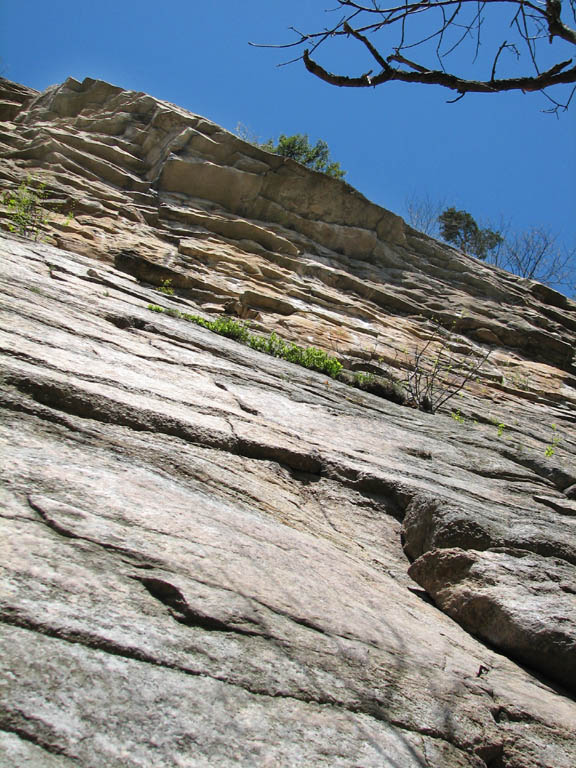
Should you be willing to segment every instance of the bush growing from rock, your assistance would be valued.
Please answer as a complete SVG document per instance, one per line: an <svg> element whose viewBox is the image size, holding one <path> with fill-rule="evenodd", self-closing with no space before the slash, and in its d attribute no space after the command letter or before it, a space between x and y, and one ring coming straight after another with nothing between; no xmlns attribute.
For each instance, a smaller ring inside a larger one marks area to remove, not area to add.
<svg viewBox="0 0 576 768"><path fill-rule="evenodd" d="M1 198L2 204L6 206L9 221L8 228L11 232L35 241L39 239L42 227L49 222L44 207L46 192L44 183L38 183L35 187L29 177L21 183L16 191L12 192L8 191L4 192Z"/></svg>

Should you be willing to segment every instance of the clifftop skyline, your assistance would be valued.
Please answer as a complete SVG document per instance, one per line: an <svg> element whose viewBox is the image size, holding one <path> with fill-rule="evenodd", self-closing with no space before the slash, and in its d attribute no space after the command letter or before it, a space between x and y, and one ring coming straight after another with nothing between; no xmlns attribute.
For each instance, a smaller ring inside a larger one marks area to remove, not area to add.
<svg viewBox="0 0 576 768"><path fill-rule="evenodd" d="M467 210L481 223L499 225L504 218L518 231L540 226L552 230L568 248L576 247L576 149L573 112L564 113L559 120L540 112L548 103L536 94L471 95L451 106L443 89L391 87L362 93L329 87L308 75L300 63L281 67L276 66L290 58L290 52L250 48L248 42L281 43L294 39L290 26L305 29L331 22L333 15L324 13L324 5L300 0L286 5L254 0L240 8L235 0L212 3L169 2L162 14L147 0L138 5L138 14L130 3L118 4L107 1L91 6L58 0L47 5L36 4L31 15L27 5L14 3L3 8L1 34L3 76L41 90L72 75L80 81L89 76L158 97L205 116L233 132L242 122L263 140L284 134L305 133L327 141L334 157L348 172L347 180L374 202L406 218L408 197L419 196ZM347 47L345 60L366 69L366 62L355 58L356 49ZM28 45L22 48L13 30L26 28Z"/></svg>
<svg viewBox="0 0 576 768"><path fill-rule="evenodd" d="M409 227L398 215L371 202L351 186L245 142L210 120L173 104L96 79L69 79L40 93L0 79L0 178L9 198L44 183L32 232L19 227L18 206L0 205L0 543L0 676L0 764L38 768L214 768L573 768L576 761L576 428L576 304L552 289L484 264ZM459 389L455 376L472 368Z"/></svg>

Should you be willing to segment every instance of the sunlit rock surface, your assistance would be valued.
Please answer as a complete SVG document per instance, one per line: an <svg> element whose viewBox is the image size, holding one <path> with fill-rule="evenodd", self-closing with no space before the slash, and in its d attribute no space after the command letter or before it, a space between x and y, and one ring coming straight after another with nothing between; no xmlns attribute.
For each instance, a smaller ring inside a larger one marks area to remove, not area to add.
<svg viewBox="0 0 576 768"><path fill-rule="evenodd" d="M558 293L495 269L421 235L347 186L251 146L208 121L164 102L97 81L70 81L40 94L0 81L0 182L10 190L28 176L46 181L49 222L38 243L6 234L0 239L2 404L0 640L0 764L10 766L273 766L571 768L576 764L575 642L576 574L573 350L576 306ZM353 370L397 372L432 337L434 318L454 332L447 339L457 357L491 352L477 379L435 415L422 413L245 347L178 318L150 312L149 303L205 316L226 313L250 320L252 329L327 349ZM174 297L157 292L162 280L172 280Z"/></svg>

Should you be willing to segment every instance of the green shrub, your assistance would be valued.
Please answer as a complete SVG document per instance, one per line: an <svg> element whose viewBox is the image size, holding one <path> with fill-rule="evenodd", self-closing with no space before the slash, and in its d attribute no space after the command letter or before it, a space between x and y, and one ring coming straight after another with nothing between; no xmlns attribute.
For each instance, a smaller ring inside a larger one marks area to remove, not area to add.
<svg viewBox="0 0 576 768"><path fill-rule="evenodd" d="M22 236L37 241L42 239L42 230L50 221L47 209L45 208L47 191L45 182L34 182L29 175L19 186L16 191L6 191L0 195L0 203L7 207L8 230ZM64 226L68 225L73 218L73 212L70 211L63 222Z"/></svg>
<svg viewBox="0 0 576 768"><path fill-rule="evenodd" d="M48 218L44 209L44 204L46 195L45 184L41 183L34 184L29 176L23 181L15 192L5 191L1 198L2 204L6 206L9 220L8 228L12 232L35 241L39 239L42 229L48 222Z"/></svg>
<svg viewBox="0 0 576 768"><path fill-rule="evenodd" d="M286 342L274 332L267 336L261 336L250 332L246 324L225 316L218 317L213 320L208 320L199 316L180 312L174 309L167 310L157 305L149 304L148 309L155 312L169 314L210 330L220 335L236 340L249 346L253 349L326 374L333 378L337 377L344 367L339 361L322 350L314 347L301 347L293 343Z"/></svg>
<svg viewBox="0 0 576 768"><path fill-rule="evenodd" d="M407 403L425 412L435 413L466 387L469 382L476 380L481 369L490 356L490 350L476 355L473 351L463 357L453 351L451 342L455 339L453 331L444 329L437 323L433 321L433 332L431 337L423 346L418 348L406 359L405 364L407 369L399 383L405 390Z"/></svg>
<svg viewBox="0 0 576 768"><path fill-rule="evenodd" d="M172 286L172 280L168 278L161 281L161 284L157 291L169 296L174 296L174 289Z"/></svg>
<svg viewBox="0 0 576 768"><path fill-rule="evenodd" d="M333 178L343 179L347 172L341 168L339 163L332 160L327 142L319 139L315 144L311 144L307 134L297 134L290 136L281 134L277 141L270 139L265 142L261 142L256 135L239 122L236 131L238 136L245 141L265 150L294 160L316 171L321 172Z"/></svg>

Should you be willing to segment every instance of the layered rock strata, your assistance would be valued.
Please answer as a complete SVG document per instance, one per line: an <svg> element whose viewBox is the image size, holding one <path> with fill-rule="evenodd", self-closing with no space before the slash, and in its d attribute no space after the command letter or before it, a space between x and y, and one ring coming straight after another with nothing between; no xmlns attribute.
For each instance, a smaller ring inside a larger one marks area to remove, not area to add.
<svg viewBox="0 0 576 768"><path fill-rule="evenodd" d="M246 144L208 121L151 97L90 80L68 82L39 95L5 82L0 93L2 181L11 190L29 175L47 183L50 243L1 238L2 532L0 764L36 766L293 766L571 768L576 761L575 645L576 579L573 344L575 304L549 289L489 267L421 235L347 186ZM152 303L194 314L230 313L251 319L252 328L338 353L349 369L399 372L434 333L433 317L452 330L446 338L456 358L491 351L476 380L436 415L419 412L243 346L183 320L148 310ZM155 289L167 278L176 290L172 297Z"/></svg>

